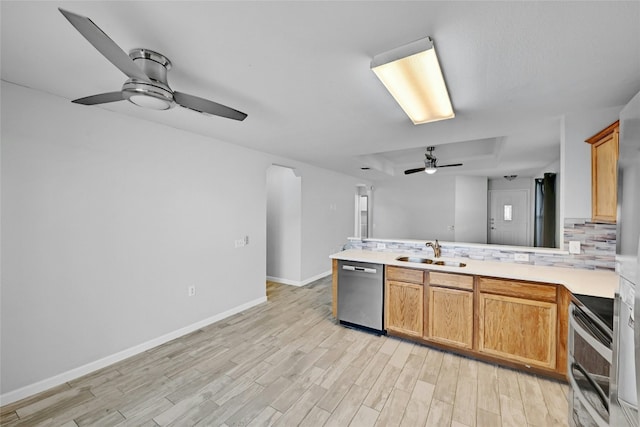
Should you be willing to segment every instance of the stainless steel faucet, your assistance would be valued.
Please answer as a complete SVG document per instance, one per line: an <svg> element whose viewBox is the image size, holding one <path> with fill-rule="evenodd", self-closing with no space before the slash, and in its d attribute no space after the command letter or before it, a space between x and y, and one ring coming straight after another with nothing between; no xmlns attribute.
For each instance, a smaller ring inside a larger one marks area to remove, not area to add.
<svg viewBox="0 0 640 427"><path fill-rule="evenodd" d="M441 248L438 242L438 240L435 240L435 244L432 242L427 242L426 245L427 247L431 247L433 249L435 258L439 258L441 255Z"/></svg>

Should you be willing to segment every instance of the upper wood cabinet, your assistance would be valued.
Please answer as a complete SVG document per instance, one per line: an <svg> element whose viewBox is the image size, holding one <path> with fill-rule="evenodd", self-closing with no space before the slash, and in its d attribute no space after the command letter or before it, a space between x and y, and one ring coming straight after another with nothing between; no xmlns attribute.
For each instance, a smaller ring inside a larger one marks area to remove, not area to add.
<svg viewBox="0 0 640 427"><path fill-rule="evenodd" d="M618 151L619 121L617 121L585 141L591 145L592 194L592 220L598 222L603 222L612 223L616 222L617 202L617 169Z"/></svg>

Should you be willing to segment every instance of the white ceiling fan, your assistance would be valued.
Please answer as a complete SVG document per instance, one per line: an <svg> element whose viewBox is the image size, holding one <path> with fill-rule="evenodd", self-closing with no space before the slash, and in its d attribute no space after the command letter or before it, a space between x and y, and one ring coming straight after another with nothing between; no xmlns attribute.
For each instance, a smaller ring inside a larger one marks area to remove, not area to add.
<svg viewBox="0 0 640 427"><path fill-rule="evenodd" d="M129 78L123 85L120 91L99 94L76 99L71 102L86 105L93 105L128 100L136 105L146 108L161 110L169 109L177 105L208 115L213 115L241 121L246 118L247 114L215 102L189 94L172 90L167 83L167 72L171 67L171 61L162 54L143 48L132 49L128 55L94 23L88 18L60 8L58 9L63 15L96 49Z"/></svg>

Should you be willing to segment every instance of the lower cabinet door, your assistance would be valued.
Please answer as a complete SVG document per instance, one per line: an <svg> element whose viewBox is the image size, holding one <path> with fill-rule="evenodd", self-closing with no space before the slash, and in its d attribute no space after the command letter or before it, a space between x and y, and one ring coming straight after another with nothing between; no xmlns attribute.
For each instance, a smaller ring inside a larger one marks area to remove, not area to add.
<svg viewBox="0 0 640 427"><path fill-rule="evenodd" d="M423 285L392 281L386 281L385 306L385 322L387 331L398 332L407 335L422 337L423 333Z"/></svg>
<svg viewBox="0 0 640 427"><path fill-rule="evenodd" d="M433 341L437 341L446 344L464 348L471 349L473 345L473 292L471 291L445 288L430 286L428 292L428 317L426 338Z"/></svg>
<svg viewBox="0 0 640 427"><path fill-rule="evenodd" d="M556 365L557 319L557 305L553 303L492 294L480 293L479 300L478 351L486 354L532 366L555 369Z"/></svg>

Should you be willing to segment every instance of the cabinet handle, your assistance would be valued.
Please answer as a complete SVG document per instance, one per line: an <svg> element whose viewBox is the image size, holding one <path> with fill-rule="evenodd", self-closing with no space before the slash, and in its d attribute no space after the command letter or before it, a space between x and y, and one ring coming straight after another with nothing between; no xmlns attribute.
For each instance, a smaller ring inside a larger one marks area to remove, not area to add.
<svg viewBox="0 0 640 427"><path fill-rule="evenodd" d="M348 265L343 265L343 270L353 271L357 271L367 273L374 274L378 271L377 270L372 268L366 268Z"/></svg>

